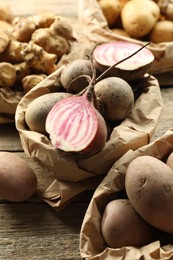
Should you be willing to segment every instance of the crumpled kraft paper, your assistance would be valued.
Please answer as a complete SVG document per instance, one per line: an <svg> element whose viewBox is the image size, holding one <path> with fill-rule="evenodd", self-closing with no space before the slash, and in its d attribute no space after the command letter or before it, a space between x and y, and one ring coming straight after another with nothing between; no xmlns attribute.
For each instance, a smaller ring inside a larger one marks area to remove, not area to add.
<svg viewBox="0 0 173 260"><path fill-rule="evenodd" d="M14 116L16 109L17 106L22 97L23 96L21 92L14 91L9 88L0 88L0 124L2 124L14 122Z"/></svg>
<svg viewBox="0 0 173 260"><path fill-rule="evenodd" d="M130 38L113 33L109 28L107 22L99 5L97 0L79 0L78 8L78 12L79 20L82 25L86 35L93 44L99 42L115 41L122 40L143 45L147 43L147 41L143 41ZM166 42L155 44L151 42L147 47L147 48L151 50L155 58L155 59L149 71L155 75L164 73L169 72L167 73L172 73L173 59L173 42Z"/></svg>
<svg viewBox="0 0 173 260"><path fill-rule="evenodd" d="M80 238L80 250L82 259L91 260L102 260L100 259L109 260L118 260L122 259L127 260L142 260L140 259L147 260L157 259L164 260L173 260L173 245L167 245L161 246L160 242L159 240L139 248L130 246L126 247L120 248L115 249L107 247L101 235L100 228L101 219L104 208L108 202L112 200L117 198L118 194L125 189L125 178L126 170L130 162L134 159L139 156L145 155L149 155L165 161L168 156L173 150L173 129L170 129L161 137L153 141L149 144L142 147L134 151L130 150L122 156L119 160L115 162L113 166L110 170L107 175L102 181L95 191L87 210L81 227Z"/></svg>
<svg viewBox="0 0 173 260"><path fill-rule="evenodd" d="M57 208L65 204L78 194L85 190L96 188L101 179L110 169L115 161L121 157L124 153L130 149L136 149L146 144L148 144L158 122L162 107L162 98L159 85L157 79L151 76L147 79L147 86L146 91L141 94L136 101L133 109L129 116L119 125L113 129L110 138L106 143L106 145L102 151L92 156L87 157L83 157L70 153L66 153L57 149L54 149L48 137L40 133L28 130L25 120L25 112L29 104L33 99L50 92L60 91L59 78L64 65L46 78L31 90L22 98L17 107L15 117L16 127L20 136L23 148L27 155L32 158L55 175L55 180L49 188L42 194L42 198L53 207ZM85 47L83 52L85 54Z"/></svg>

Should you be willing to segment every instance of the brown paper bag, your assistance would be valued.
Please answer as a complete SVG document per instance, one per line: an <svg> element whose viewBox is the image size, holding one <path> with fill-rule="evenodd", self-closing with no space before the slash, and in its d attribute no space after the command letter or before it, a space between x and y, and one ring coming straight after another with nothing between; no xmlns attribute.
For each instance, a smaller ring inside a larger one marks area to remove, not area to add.
<svg viewBox="0 0 173 260"><path fill-rule="evenodd" d="M113 33L109 28L107 22L99 5L97 0L79 0L79 4L78 11L79 20L83 26L86 35L90 41L93 43L112 41L124 40L129 42L136 43L142 45L146 44L147 42L130 38ZM158 44L150 43L148 47L152 52L155 58L155 59L151 67L149 72L153 74L158 76L162 83L167 84L171 83L166 81L167 75L161 77L158 75L167 73L172 75L173 57L173 42L164 42ZM169 79L171 78L169 75Z"/></svg>
<svg viewBox="0 0 173 260"><path fill-rule="evenodd" d="M10 88L0 88L0 124L2 124L14 122L14 116L16 109L17 106L23 95L24 94L20 92L14 91Z"/></svg>
<svg viewBox="0 0 173 260"><path fill-rule="evenodd" d="M151 75L147 80L147 91L143 92L138 98L132 111L128 117L121 124L114 128L108 141L102 151L92 156L86 157L81 157L72 153L66 153L57 149L55 150L51 144L50 140L45 135L32 131L28 130L25 121L25 112L29 104L33 99L50 92L59 91L60 87L59 83L59 79L63 66L47 77L24 96L17 107L15 119L16 123L16 127L19 132L23 148L27 155L40 163L44 167L54 174L55 180L49 188L42 194L42 198L53 207L58 208L65 204L78 194L89 189L95 189L100 182L101 178L109 171L115 161L121 157L124 153L130 149L136 149L146 144L148 144L158 122L162 107L162 99L159 85L157 80ZM83 48L83 53L85 53L85 48Z"/></svg>
<svg viewBox="0 0 173 260"><path fill-rule="evenodd" d="M116 161L111 169L95 191L85 215L82 225L80 235L80 249L81 255L83 259L92 260L98 260L102 259L107 260L121 259L130 260L139 260L143 259L148 260L154 259L169 260L173 260L173 245L169 245L161 246L160 242L159 240L152 243L139 248L130 246L116 249L110 248L106 246L100 231L100 225L101 221L102 213L106 204L113 199L115 199L118 194L125 189L125 176L127 167L130 162L137 157L143 155L149 155L158 158L164 161L173 150L173 129L171 129L165 133L165 134L149 144L140 148L135 151L130 150L125 154L117 161Z"/></svg>

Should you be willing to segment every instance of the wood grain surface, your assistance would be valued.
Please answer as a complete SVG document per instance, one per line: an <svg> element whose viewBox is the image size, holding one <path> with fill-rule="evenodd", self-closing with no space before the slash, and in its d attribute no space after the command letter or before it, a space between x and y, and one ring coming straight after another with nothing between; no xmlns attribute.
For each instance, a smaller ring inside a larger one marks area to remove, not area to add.
<svg viewBox="0 0 173 260"><path fill-rule="evenodd" d="M88 192L80 196L73 202L60 212L57 212L48 205L39 199L36 194L30 199L23 203L11 203L1 199L0 202L0 260L61 260L66 259L73 260L77 260L81 259L79 252L79 234L82 221L90 199L92 194ZM13 11L15 15L27 15L40 10L52 10L58 14L76 19L77 15L77 0L46 0L28 1L20 0L16 1L12 0L6 0L5 3L9 5ZM35 171L39 180L38 192L45 188L42 179L46 177L45 171L35 162L24 154L21 144L19 136L14 124L0 125L0 150L14 152L26 161ZM173 126L173 107L172 103L173 97L173 88L170 86L161 88L164 104L159 123L152 140L162 135ZM47 176L47 185L50 181ZM0 4L4 4L4 1L0 1Z"/></svg>

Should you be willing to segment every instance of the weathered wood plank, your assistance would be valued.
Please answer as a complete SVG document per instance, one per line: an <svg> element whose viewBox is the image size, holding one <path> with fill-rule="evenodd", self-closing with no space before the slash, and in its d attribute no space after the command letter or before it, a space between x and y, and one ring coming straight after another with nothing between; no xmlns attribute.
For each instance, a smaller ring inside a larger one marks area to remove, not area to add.
<svg viewBox="0 0 173 260"><path fill-rule="evenodd" d="M36 0L38 1L30 0L31 1L20 0L16 1L12 0L8 0L5 2L1 0L0 1L0 5L2 5L7 4L10 8L12 11L14 15L26 16L27 15L33 14L38 12L47 11L53 11L51 12L58 14L56 15L61 15L67 17L76 18L77 16L78 0L53 0L49 1L45 0Z"/></svg>
<svg viewBox="0 0 173 260"><path fill-rule="evenodd" d="M0 150L7 151L23 151L23 149L20 140L19 135L17 131L14 123L12 123L8 124L0 125Z"/></svg>
<svg viewBox="0 0 173 260"><path fill-rule="evenodd" d="M79 236L80 228L84 214L86 210L87 204L74 203L67 208L60 212L56 212L48 206L43 204L27 203L10 203L8 204L0 204L0 211L0 259L27 260L37 259L46 260L50 259L55 260L72 259L76 260L81 259L79 253Z"/></svg>

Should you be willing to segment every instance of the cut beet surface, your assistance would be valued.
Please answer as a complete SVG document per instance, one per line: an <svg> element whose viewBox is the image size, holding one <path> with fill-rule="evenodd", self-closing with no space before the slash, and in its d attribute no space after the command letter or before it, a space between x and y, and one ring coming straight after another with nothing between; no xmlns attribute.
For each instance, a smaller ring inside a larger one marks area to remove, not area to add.
<svg viewBox="0 0 173 260"><path fill-rule="evenodd" d="M109 73L107 76L115 76L123 78L127 80L127 81L137 79L143 76L147 71L151 65L154 60L154 56L151 51L147 48L145 47L139 51L138 51L142 46L137 44L124 41L115 41L117 42L112 42L101 44L96 46L93 52L93 58L95 62L95 64L98 70L102 73L109 67L119 62ZM128 56L129 57L129 58L122 62L123 59L127 58ZM134 55L133 55L135 52L138 52Z"/></svg>

